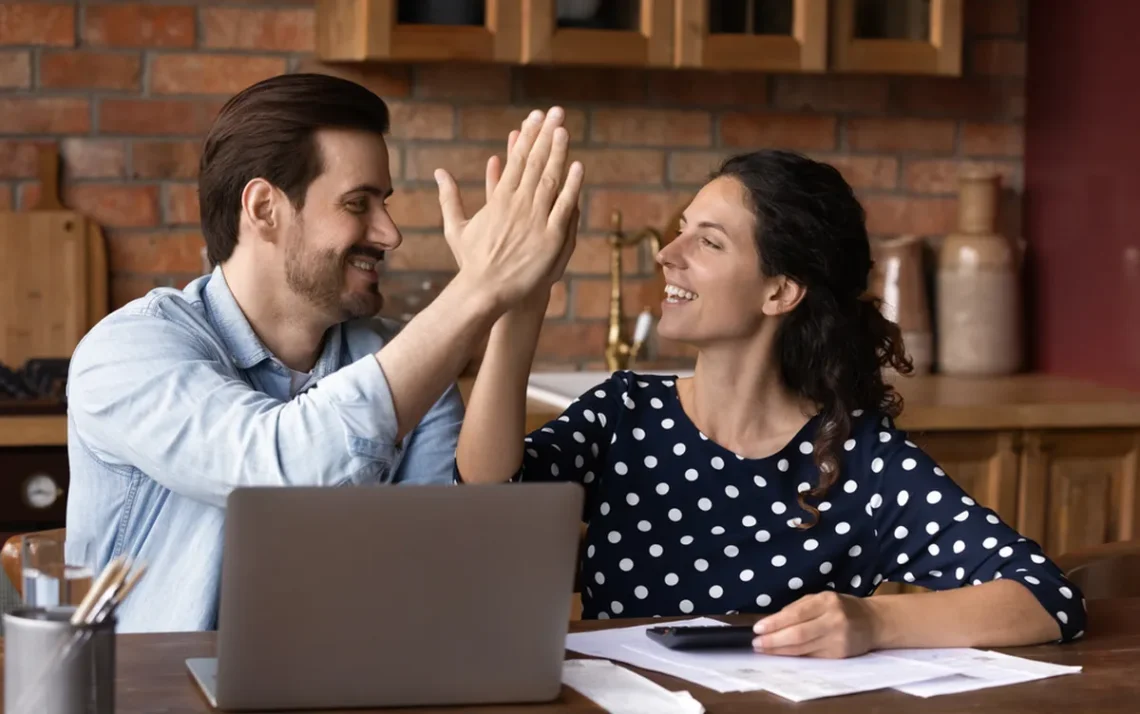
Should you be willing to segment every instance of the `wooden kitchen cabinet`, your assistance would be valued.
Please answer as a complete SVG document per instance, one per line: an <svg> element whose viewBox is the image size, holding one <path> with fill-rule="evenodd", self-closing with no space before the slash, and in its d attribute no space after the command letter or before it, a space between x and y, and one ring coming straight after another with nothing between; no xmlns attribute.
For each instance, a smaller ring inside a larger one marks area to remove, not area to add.
<svg viewBox="0 0 1140 714"><path fill-rule="evenodd" d="M520 65L575 65L781 72L869 72L887 74L960 74L962 62L962 0L573 0L563 3L553 0L316 0L317 59L325 62L420 61L496 62Z"/></svg>
<svg viewBox="0 0 1140 714"><path fill-rule="evenodd" d="M1021 461L1018 529L1040 543L1052 557L1095 545L1138 538L1136 519L1140 509L1140 491L1136 488L1140 461L1140 429L1082 429L1037 431L1028 433Z"/></svg>
<svg viewBox="0 0 1140 714"><path fill-rule="evenodd" d="M842 72L955 75L962 74L963 0L832 0L830 69Z"/></svg>
<svg viewBox="0 0 1140 714"><path fill-rule="evenodd" d="M522 0L522 23L523 28L522 63L617 66L666 67L673 63L673 0L606 0L602 2L581 1L568 3L562 16L557 13L557 0Z"/></svg>
<svg viewBox="0 0 1140 714"><path fill-rule="evenodd" d="M677 0L674 11L677 15L674 60L675 66L721 70L793 71L824 71L827 67L828 0L746 0L742 2L727 0Z"/></svg>
<svg viewBox="0 0 1140 714"><path fill-rule="evenodd" d="M324 61L427 61L450 60L489 62L519 62L521 55L521 0L318 0L316 7L317 56Z"/></svg>

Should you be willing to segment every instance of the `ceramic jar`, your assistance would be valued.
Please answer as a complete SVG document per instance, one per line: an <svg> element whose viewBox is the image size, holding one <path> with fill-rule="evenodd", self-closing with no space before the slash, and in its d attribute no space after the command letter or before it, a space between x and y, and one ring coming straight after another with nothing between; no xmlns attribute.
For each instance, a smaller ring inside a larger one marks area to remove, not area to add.
<svg viewBox="0 0 1140 714"><path fill-rule="evenodd" d="M907 354L912 360L915 374L930 373L933 362L933 338L923 258L924 242L919 236L900 236L877 241L874 245L874 272L872 277L873 293L881 299L881 310L884 316L899 325Z"/></svg>
<svg viewBox="0 0 1140 714"><path fill-rule="evenodd" d="M997 233L997 217L1000 192L1000 175L989 172L971 172L960 176L958 230L945 238L939 253L936 287L938 345L937 356L938 370L944 374L964 376L997 376L1013 373L1021 369L1023 357L1023 338L1021 280L1024 244Z"/></svg>

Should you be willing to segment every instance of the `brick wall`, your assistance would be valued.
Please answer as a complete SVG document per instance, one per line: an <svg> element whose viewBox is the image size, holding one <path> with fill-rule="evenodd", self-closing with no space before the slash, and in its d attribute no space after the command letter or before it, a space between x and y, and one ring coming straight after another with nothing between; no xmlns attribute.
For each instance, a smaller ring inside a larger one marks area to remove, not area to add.
<svg viewBox="0 0 1140 714"><path fill-rule="evenodd" d="M76 2L0 2L0 208L30 206L37 196L35 150L38 142L59 140L64 158L65 203L100 220L108 232L114 305L119 305L156 285L182 285L199 271L195 170L199 142L223 100L246 85L275 74L316 68L356 78L389 101L393 112L392 169L397 191L391 202L394 218L404 231L406 243L391 255L392 274L385 278L391 315L412 314L444 286L455 267L441 236L432 169L443 165L461 181L469 209L482 205L482 171L489 152L502 151L506 135L531 108L557 102L566 106L576 154L588 168L580 245L550 307L537 361L596 366L601 358L608 293L608 251L604 237L611 209L621 208L627 228L664 227L719 159L728 153L770 145L798 149L832 162L843 171L865 202L870 230L876 236L917 233L937 238L955 226L955 173L964 164L981 163L1001 169L1011 187L1010 208L1019 209L1022 174L1026 0L966 0L966 78L800 75L442 65L322 68L311 59L315 18L310 0L161 1L138 3L82 1ZM627 253L627 313L659 301L647 250ZM685 353L656 344L651 356L664 359Z"/></svg>

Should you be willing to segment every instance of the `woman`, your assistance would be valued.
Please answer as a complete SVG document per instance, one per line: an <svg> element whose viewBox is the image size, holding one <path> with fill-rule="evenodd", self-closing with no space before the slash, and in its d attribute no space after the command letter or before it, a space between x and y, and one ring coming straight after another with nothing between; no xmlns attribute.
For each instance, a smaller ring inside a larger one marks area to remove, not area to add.
<svg viewBox="0 0 1140 714"><path fill-rule="evenodd" d="M1018 645L1078 638L1087 619L1081 593L1040 550L971 498L894 424L902 401L883 378L883 367L910 372L898 329L865 297L871 261L863 209L836 169L785 151L761 151L729 159L688 205L678 234L657 256L668 282L658 330L663 337L695 345L699 350L693 378L677 379L621 371L582 396L557 419L518 443L524 417L526 381L548 291L496 324L472 394L457 452L457 480L467 482L573 480L586 487L586 549L581 565L584 618L759 613L754 648L769 654L845 657L880 648ZM887 580L918 584L936 592L866 597Z"/></svg>

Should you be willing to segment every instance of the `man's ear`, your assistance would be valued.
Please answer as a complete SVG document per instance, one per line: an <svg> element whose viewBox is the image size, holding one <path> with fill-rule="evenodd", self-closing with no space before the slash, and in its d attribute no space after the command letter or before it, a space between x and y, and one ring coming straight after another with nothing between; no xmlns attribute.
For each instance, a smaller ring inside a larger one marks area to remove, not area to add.
<svg viewBox="0 0 1140 714"><path fill-rule="evenodd" d="M803 299L806 294L806 289L800 284L784 276L778 276L770 281L762 308L764 314L770 316L777 316L790 313Z"/></svg>
<svg viewBox="0 0 1140 714"><path fill-rule="evenodd" d="M285 217L282 194L269 182L261 178L255 178L247 183L241 195L242 222L251 229L252 234L267 242L276 242Z"/></svg>

